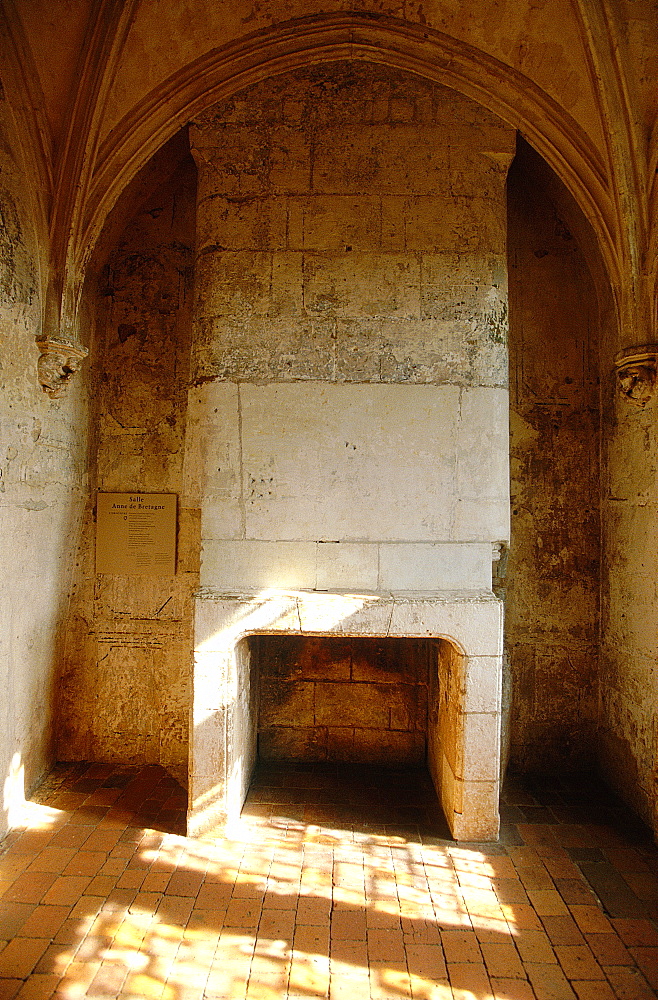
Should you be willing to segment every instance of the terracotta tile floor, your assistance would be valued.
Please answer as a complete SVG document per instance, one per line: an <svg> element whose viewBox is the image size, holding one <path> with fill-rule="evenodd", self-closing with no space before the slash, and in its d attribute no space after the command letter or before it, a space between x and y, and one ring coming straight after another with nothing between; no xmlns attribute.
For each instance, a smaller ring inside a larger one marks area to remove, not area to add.
<svg viewBox="0 0 658 1000"><path fill-rule="evenodd" d="M424 772L355 767L260 767L240 822L225 840L191 840L181 834L186 794L169 774L155 766L132 768L82 764L57 767L25 809L23 824L0 845L0 998L113 997L191 1000L230 998L471 1000L633 999L654 997L658 982L658 853L647 830L597 781L506 783L503 834L496 845L458 845L449 839Z"/></svg>

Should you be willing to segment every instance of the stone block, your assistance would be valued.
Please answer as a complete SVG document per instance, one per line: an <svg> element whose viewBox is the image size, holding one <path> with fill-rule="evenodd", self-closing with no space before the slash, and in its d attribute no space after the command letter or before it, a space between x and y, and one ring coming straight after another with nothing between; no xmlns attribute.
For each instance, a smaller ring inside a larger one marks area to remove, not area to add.
<svg viewBox="0 0 658 1000"><path fill-rule="evenodd" d="M415 114L415 102L413 97L407 98L392 94L389 105L389 121L392 123L398 123L413 122Z"/></svg>
<svg viewBox="0 0 658 1000"><path fill-rule="evenodd" d="M331 761L342 762L353 762L357 759L355 755L355 732L353 727L345 726L336 726L327 728L327 759Z"/></svg>
<svg viewBox="0 0 658 1000"><path fill-rule="evenodd" d="M501 710L502 660L498 657L480 657L474 656L468 658L465 667L465 678L464 711L470 713L496 713Z"/></svg>
<svg viewBox="0 0 658 1000"><path fill-rule="evenodd" d="M448 111L451 152L451 167L461 170L472 169L475 174L483 168L482 157L496 157L491 161L500 164L503 175L500 183L504 188L506 171L514 156L516 149L514 131L492 113L469 101L470 108L459 108L455 105Z"/></svg>
<svg viewBox="0 0 658 1000"><path fill-rule="evenodd" d="M206 713L203 718L195 722L190 733L190 775L194 780L190 788L191 797L202 794L219 783L223 785L226 772L226 713L222 710Z"/></svg>
<svg viewBox="0 0 658 1000"><path fill-rule="evenodd" d="M196 306L195 315L197 321L222 316L243 320L252 315L267 315L270 309L271 297L272 253L268 252L242 251L217 251L203 253L198 259L195 272L196 284Z"/></svg>
<svg viewBox="0 0 658 1000"><path fill-rule="evenodd" d="M270 251L285 248L287 235L287 199L272 197L231 198L217 195L198 202L196 220L196 253L200 254L212 247L222 250Z"/></svg>
<svg viewBox="0 0 658 1000"><path fill-rule="evenodd" d="M247 380L330 380L334 371L334 322L332 318L321 316L302 316L294 323L281 315L281 296L296 294L295 288L286 288L279 281L280 254L273 261L271 310L267 316L251 316L238 321L230 317L221 317L205 321L209 343L197 353L197 378L240 381Z"/></svg>
<svg viewBox="0 0 658 1000"><path fill-rule="evenodd" d="M470 600L438 601L406 599L396 599L393 606L389 631L389 635L411 635L443 637L454 640L470 656L502 656L502 606L498 600L491 596L475 594Z"/></svg>
<svg viewBox="0 0 658 1000"><path fill-rule="evenodd" d="M283 594L276 597L270 596L265 600L243 595L236 597L217 597L208 593L195 597L195 614L194 625L195 649L202 655L218 652L225 655L231 652L234 646L243 636L251 631L258 631L258 626L252 626L252 622L265 623L287 617L292 612L296 617L296 601L294 596ZM205 663L201 660L194 669L203 668Z"/></svg>
<svg viewBox="0 0 658 1000"><path fill-rule="evenodd" d="M323 761L328 759L328 742L327 729L322 727L300 727L273 726L260 728L258 736L258 752L261 760L307 761Z"/></svg>
<svg viewBox="0 0 658 1000"><path fill-rule="evenodd" d="M154 619L158 622L179 622L183 620L185 596L176 577L155 576L133 577L126 575L98 574L95 592L94 610L99 629L111 626L115 618L130 618L146 620Z"/></svg>
<svg viewBox="0 0 658 1000"><path fill-rule="evenodd" d="M352 640L340 637L332 637L329 642L325 637L308 637L301 640L303 647L300 662L303 678L308 679L332 681L349 681L351 677L352 649Z"/></svg>
<svg viewBox="0 0 658 1000"><path fill-rule="evenodd" d="M233 593L251 590L314 588L316 576L316 545L312 542L303 542L205 539L203 542L200 579L201 585Z"/></svg>
<svg viewBox="0 0 658 1000"><path fill-rule="evenodd" d="M194 659L192 705L193 724L201 722L216 712L230 700L230 680L232 672L232 662L233 654L232 649L223 649L219 651L196 651Z"/></svg>
<svg viewBox="0 0 658 1000"><path fill-rule="evenodd" d="M459 389L452 386L415 386L296 384L269 386L241 386L244 473L250 483L263 484L262 490L252 490L246 504L246 531L251 538L303 538L354 541L372 538L384 539L432 540L448 537L454 478L454 427Z"/></svg>
<svg viewBox="0 0 658 1000"><path fill-rule="evenodd" d="M446 811L446 807L442 800L441 779L441 752L439 743L432 727L428 725L427 736L427 740L426 761L428 770L430 774L435 791L444 811Z"/></svg>
<svg viewBox="0 0 658 1000"><path fill-rule="evenodd" d="M162 645L156 652L154 659L154 680L160 689L159 700L161 712L177 713L186 718L189 710L191 690L193 660L190 637L186 629L180 637L164 635Z"/></svg>
<svg viewBox="0 0 658 1000"><path fill-rule="evenodd" d="M334 194L317 194L295 200L294 207L291 199L290 212L301 213L301 244L291 244L292 247L318 252L323 251L343 253L353 251L377 251L380 247L381 214L379 197L363 195L357 196Z"/></svg>
<svg viewBox="0 0 658 1000"><path fill-rule="evenodd" d="M427 683L427 644L422 641L392 639L371 639L354 641L352 649L352 679L357 681L394 684L407 683Z"/></svg>
<svg viewBox="0 0 658 1000"><path fill-rule="evenodd" d="M341 635L375 635L384 636L388 635L391 612L391 603L379 597L346 594L342 595L301 594L297 597L301 632L309 634L326 632Z"/></svg>
<svg viewBox="0 0 658 1000"><path fill-rule="evenodd" d="M418 126L408 123L401 123L392 128L387 125L377 125L366 128L342 124L339 128L327 128L319 134L315 146L313 181L315 191L359 194L376 190L389 194L449 192L449 153L444 129L423 125L423 142L418 141Z"/></svg>
<svg viewBox="0 0 658 1000"><path fill-rule="evenodd" d="M378 586L378 548L377 544L339 542L318 542L317 547L317 565L316 588L320 590L330 590L375 591Z"/></svg>
<svg viewBox="0 0 658 1000"><path fill-rule="evenodd" d="M382 194L380 198L381 214L381 249L390 252L405 251L405 208L407 201L407 194Z"/></svg>
<svg viewBox="0 0 658 1000"><path fill-rule="evenodd" d="M386 729L389 723L389 712L388 705L390 694L390 687L386 685L365 684L356 682L346 683L329 683L318 681L315 685L315 720L317 724L330 726L338 724L356 727Z"/></svg>
<svg viewBox="0 0 658 1000"><path fill-rule="evenodd" d="M242 534L242 516L239 499L235 497L229 499L209 492L205 499L201 515L201 530L202 538L217 540L238 540ZM201 542L199 542L197 553L198 560L201 550Z"/></svg>
<svg viewBox="0 0 658 1000"><path fill-rule="evenodd" d="M492 149L471 155L465 160L458 156L451 159L451 193L458 198L479 196L504 202L507 173L511 159L509 155L509 132L505 137L508 155L499 160L499 153Z"/></svg>
<svg viewBox="0 0 658 1000"><path fill-rule="evenodd" d="M622 405L623 399L618 399L615 406L616 428L608 442L608 471L610 496L617 498L613 505L613 509L619 506L618 500L629 501L626 508L616 512L610 511L615 527L618 518L654 518L653 510L644 506L647 497L651 496L654 488L654 461L629 461L629 457L637 455L637 415L635 409ZM579 391L583 391L584 378L579 378L578 383ZM628 530L625 524L621 529L622 533ZM564 359L561 364L566 368L568 363ZM633 526L630 531L638 529Z"/></svg>
<svg viewBox="0 0 658 1000"><path fill-rule="evenodd" d="M500 715L496 713L466 713L463 717L463 764L461 772L457 771L457 776L467 781L497 781L500 773Z"/></svg>
<svg viewBox="0 0 658 1000"><path fill-rule="evenodd" d="M450 320L422 319L406 320L398 318L354 317L337 317L336 322L336 372L345 382L432 383L451 383L470 384L473 380L474 366L479 357L468 343L469 332L465 324Z"/></svg>
<svg viewBox="0 0 658 1000"><path fill-rule="evenodd" d="M380 545L379 590L396 591L428 591L474 589L486 589L491 587L491 545L438 543L434 544L406 543Z"/></svg>
<svg viewBox="0 0 658 1000"><path fill-rule="evenodd" d="M200 837L206 835L213 835L221 836L227 820L227 807L225 783L218 779L218 775L197 772L193 774L190 769L190 783L188 794L187 835L193 837Z"/></svg>
<svg viewBox="0 0 658 1000"><path fill-rule="evenodd" d="M447 758L441 749L439 756L438 769L440 776L440 799L449 827L453 830L455 814L461 811L462 803L462 782L457 781Z"/></svg>
<svg viewBox="0 0 658 1000"><path fill-rule="evenodd" d="M300 351L303 346L303 338L316 328L310 324L303 324L301 330L291 329L291 317L301 317L305 310L303 285L304 281L304 259L302 253L286 252L275 252L272 256L271 284L268 322L264 332L263 341L273 343L288 344L288 351ZM283 317L283 324L272 326L273 317Z"/></svg>
<svg viewBox="0 0 658 1000"><path fill-rule="evenodd" d="M354 732L352 760L369 764L421 766L425 761L425 735L421 732L399 732L383 731L355 728Z"/></svg>
<svg viewBox="0 0 658 1000"><path fill-rule="evenodd" d="M465 717L458 704L450 703L445 704L443 696L440 692L440 704L438 724L438 733L444 755L454 776L461 779L463 775L464 748L464 723Z"/></svg>
<svg viewBox="0 0 658 1000"><path fill-rule="evenodd" d="M284 591L267 591L253 596L244 615L234 627L226 629L226 638L231 637L239 632L240 636L261 632L284 633L299 633L300 627L296 594Z"/></svg>
<svg viewBox="0 0 658 1000"><path fill-rule="evenodd" d="M187 771L189 757L188 722L186 713L184 719L177 715L166 715L162 717L159 736L159 760L164 766L171 765L184 766Z"/></svg>
<svg viewBox="0 0 658 1000"><path fill-rule="evenodd" d="M329 640L325 637L288 636L283 637L277 636L261 636L258 641L258 656L261 675L281 678L313 680L347 680L351 679L352 643L351 638L333 637Z"/></svg>
<svg viewBox="0 0 658 1000"><path fill-rule="evenodd" d="M316 721L322 723L321 718L316 720L314 707L315 695L315 683L301 680L291 682L270 676L260 678L260 722L264 727L281 726L289 726L312 727Z"/></svg>
<svg viewBox="0 0 658 1000"><path fill-rule="evenodd" d="M505 344L487 340L480 343L479 349L475 355L471 355L469 367L469 384L487 387L509 388L509 364L508 351Z"/></svg>
<svg viewBox="0 0 658 1000"><path fill-rule="evenodd" d="M497 500L470 500L456 499L454 506L454 513L451 533L455 540L472 541L496 540L508 543L510 538L510 508L509 499L501 498Z"/></svg>
<svg viewBox="0 0 658 1000"><path fill-rule="evenodd" d="M443 252L460 253L479 252L504 253L506 230L504 197L497 201L479 197L465 197L458 200L452 197L432 193L425 195L417 195L408 199L404 207L405 227L405 249L412 252Z"/></svg>
<svg viewBox="0 0 658 1000"><path fill-rule="evenodd" d="M484 319L494 305L505 302L507 289L506 262L504 255L496 254L485 249L475 249L459 252L439 247L435 250L425 249L421 259L422 291L421 304L423 317L469 324L471 336L474 330L479 333L485 329Z"/></svg>
<svg viewBox="0 0 658 1000"><path fill-rule="evenodd" d="M259 136L256 141L253 126L239 124L217 123L214 129L202 130L194 126L190 133L190 142L198 167L198 197L200 201L217 194L232 195L240 197L264 194L270 188L267 166L267 146Z"/></svg>
<svg viewBox="0 0 658 1000"><path fill-rule="evenodd" d="M177 554L177 574L198 574L199 566L200 540L201 534L201 517L199 508L185 508L179 501L178 522L179 520Z"/></svg>
<svg viewBox="0 0 658 1000"><path fill-rule="evenodd" d="M467 841L497 841L499 834L499 786L497 781L468 781L458 783L463 786L460 792L461 810L453 812L452 819L448 818L451 833L456 840Z"/></svg>
<svg viewBox="0 0 658 1000"><path fill-rule="evenodd" d="M308 136L299 128L293 127L277 126L270 134L268 154L269 159L267 176L268 186L271 192L294 195L309 192L311 184L311 143Z"/></svg>
<svg viewBox="0 0 658 1000"><path fill-rule="evenodd" d="M204 502L209 495L226 505L231 511L235 511L240 498L241 489L239 423L239 390L235 384L215 382L210 382L190 390L188 398L186 451L184 461L184 505L202 509L203 514ZM226 520L234 520L235 513L227 516Z"/></svg>
<svg viewBox="0 0 658 1000"><path fill-rule="evenodd" d="M305 278L304 283L304 298L307 308L314 313L330 314L339 317L379 316L418 319L420 315L420 265L416 258L406 254L383 254L354 251L345 253L325 253L316 256L308 253L304 255Z"/></svg>
<svg viewBox="0 0 658 1000"><path fill-rule="evenodd" d="M461 500L496 500L509 497L509 394L505 389L477 387L463 389L460 404L460 416L457 432L457 494Z"/></svg>
<svg viewBox="0 0 658 1000"><path fill-rule="evenodd" d="M418 685L391 685L388 702L389 714L389 730L394 731L425 731L427 708L427 696L426 689Z"/></svg>
<svg viewBox="0 0 658 1000"><path fill-rule="evenodd" d="M138 751L135 742L139 743L141 736L146 742L159 728L159 690L155 682L153 661L156 650L148 640L142 645L131 636L107 642L99 642L96 681L97 714L104 715L105 720L97 719L96 728L106 731L110 742L115 736L119 741L130 738L133 744L133 752Z"/></svg>

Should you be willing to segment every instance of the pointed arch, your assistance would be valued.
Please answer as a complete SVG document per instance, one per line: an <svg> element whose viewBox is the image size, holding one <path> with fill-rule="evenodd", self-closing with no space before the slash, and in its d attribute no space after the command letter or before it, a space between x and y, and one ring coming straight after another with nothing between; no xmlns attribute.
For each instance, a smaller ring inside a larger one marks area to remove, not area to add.
<svg viewBox="0 0 658 1000"><path fill-rule="evenodd" d="M53 202L54 184L52 171L53 139L45 110L45 101L39 77L21 19L15 8L14 0L5 0L0 5L0 37L4 59L1 74L2 85L17 128L16 135L28 181L25 188L32 202L33 224L37 234L40 299L43 307L47 282L48 262L48 224Z"/></svg>
<svg viewBox="0 0 658 1000"><path fill-rule="evenodd" d="M348 59L370 61L406 71L454 89L477 101L522 132L567 186L594 228L612 286L619 285L620 272L615 211L604 162L586 133L560 105L522 73L471 46L435 30L394 19L365 15L328 15L294 20L244 37L238 41L213 50L186 65L151 92L119 122L102 143L89 189L78 248L77 268L82 270L108 213L126 184L172 134L209 106L258 81L312 64Z"/></svg>

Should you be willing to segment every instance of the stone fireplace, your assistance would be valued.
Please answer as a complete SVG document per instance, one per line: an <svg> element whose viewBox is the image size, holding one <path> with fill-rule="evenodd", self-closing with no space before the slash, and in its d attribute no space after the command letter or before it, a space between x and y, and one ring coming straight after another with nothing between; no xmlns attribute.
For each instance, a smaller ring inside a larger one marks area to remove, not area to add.
<svg viewBox="0 0 658 1000"><path fill-rule="evenodd" d="M397 597L386 595L325 594L274 590L251 597L222 597L207 593L197 599L197 650L194 677L194 719L191 734L189 832L199 834L216 829L240 814L257 754L258 688L257 664L249 637L257 635L413 638L432 638L428 675L428 697L426 761L454 837L469 840L488 840L497 838L500 746L500 704L502 615L500 602L490 593ZM360 759L373 760L373 755L361 753Z"/></svg>
<svg viewBox="0 0 658 1000"><path fill-rule="evenodd" d="M199 170L192 387L188 402L185 505L201 510L201 587L195 598L195 658L190 736L190 833L217 829L239 813L257 754L259 692L266 690L273 670L258 665L286 635L298 644L352 640L394 644L413 639L411 656L424 657L424 726L394 716L399 692L367 691L351 665L348 673L288 683L285 721L261 726L261 745L307 747L308 753L353 753L363 759L384 759L393 747L426 760L453 835L461 840L497 838L503 607L492 591L492 565L509 536L506 234L505 176L514 151L514 132L463 96L408 75L365 64L334 63L268 80L216 106L191 126L191 146ZM355 705L388 725L365 726L337 724L341 701L310 711L308 683L331 685L334 699L340 684L352 683Z"/></svg>

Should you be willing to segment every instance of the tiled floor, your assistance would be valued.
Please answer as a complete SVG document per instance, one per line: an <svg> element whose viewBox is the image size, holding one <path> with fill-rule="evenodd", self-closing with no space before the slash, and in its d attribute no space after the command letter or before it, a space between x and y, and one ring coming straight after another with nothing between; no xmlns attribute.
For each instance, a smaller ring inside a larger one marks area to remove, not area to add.
<svg viewBox="0 0 658 1000"><path fill-rule="evenodd" d="M165 1000L311 998L447 1000L574 1000L631 1000L654 997L658 982L658 852L645 828L597 782L506 784L503 835L497 845L458 845L449 840L426 775L419 772L331 766L260 769L241 822L225 841L190 841L181 834L185 793L163 769L77 765L58 767L25 810L24 829L14 831L0 847L0 998L161 998Z"/></svg>

